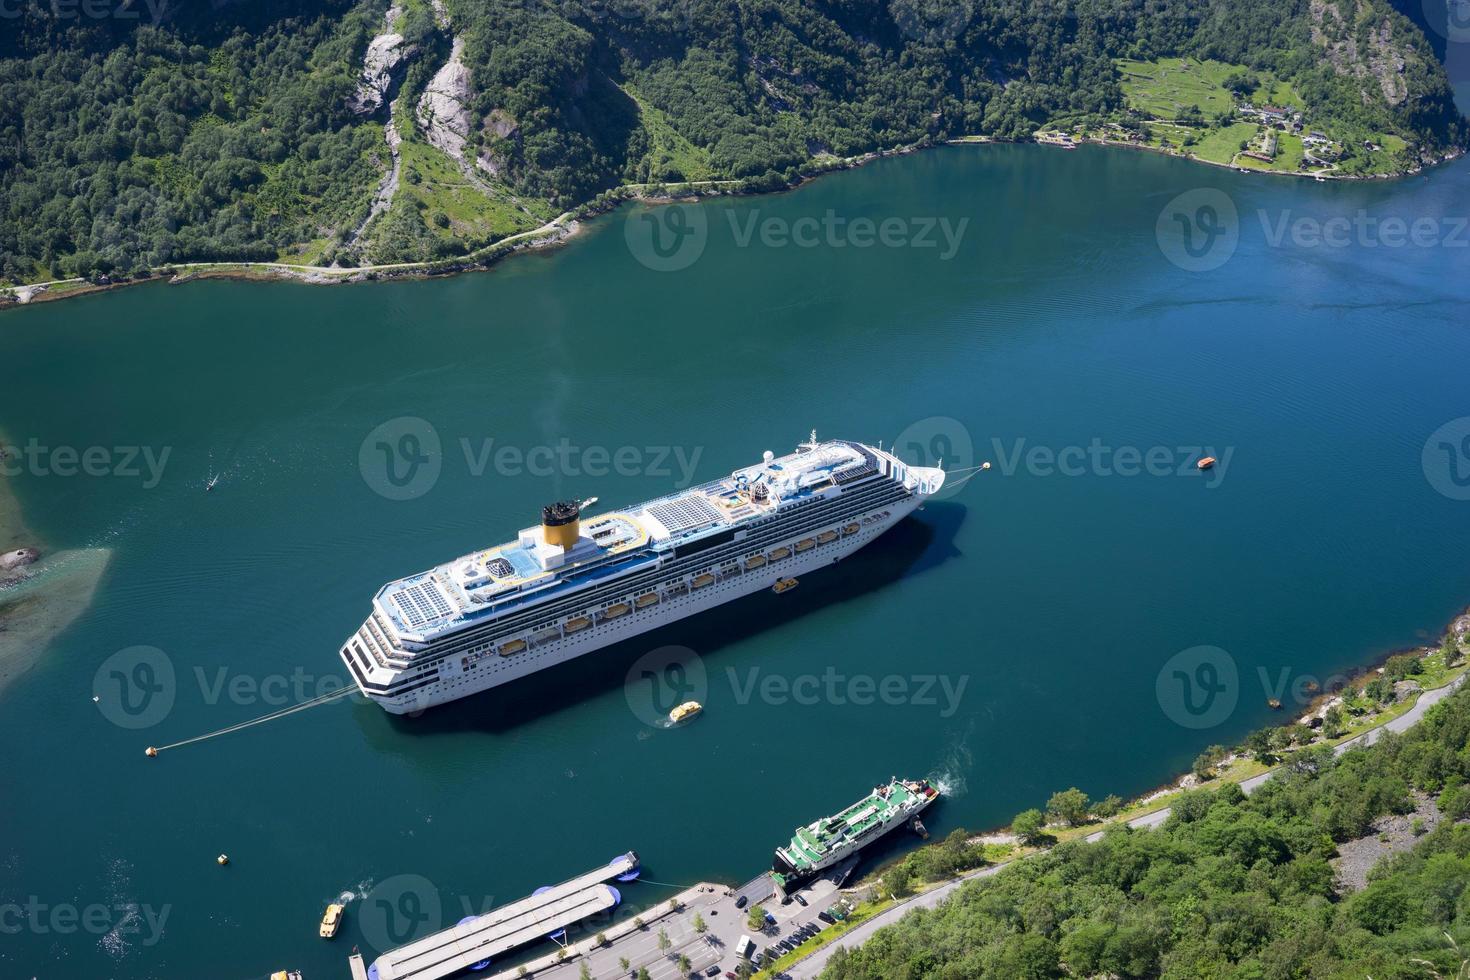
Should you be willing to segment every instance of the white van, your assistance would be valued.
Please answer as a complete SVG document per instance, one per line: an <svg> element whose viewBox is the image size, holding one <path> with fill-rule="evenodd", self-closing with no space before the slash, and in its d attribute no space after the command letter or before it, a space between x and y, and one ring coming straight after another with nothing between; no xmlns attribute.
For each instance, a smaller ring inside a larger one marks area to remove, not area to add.
<svg viewBox="0 0 1470 980"><path fill-rule="evenodd" d="M735 950L737 956L748 959L755 950L756 945L752 939L747 935L741 935L736 945Z"/></svg>

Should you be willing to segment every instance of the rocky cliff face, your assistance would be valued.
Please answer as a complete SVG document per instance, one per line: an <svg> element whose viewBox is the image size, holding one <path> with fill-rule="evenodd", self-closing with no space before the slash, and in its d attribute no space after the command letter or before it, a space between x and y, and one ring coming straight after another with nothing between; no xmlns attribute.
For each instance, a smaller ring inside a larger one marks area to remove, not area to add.
<svg viewBox="0 0 1470 980"><path fill-rule="evenodd" d="M393 7L388 11L385 21L385 32L375 37L370 43L365 54L357 89L348 102L350 110L361 115L374 115L381 109L396 84L400 68L413 54L412 46L405 45L405 38L393 30L404 12L401 7Z"/></svg>
<svg viewBox="0 0 1470 980"><path fill-rule="evenodd" d="M469 106L473 93L470 71L463 62L464 41L456 37L450 58L432 79L419 100L416 113L416 121L430 143L458 161L463 163L465 145L469 134L471 115Z"/></svg>
<svg viewBox="0 0 1470 980"><path fill-rule="evenodd" d="M1401 105L1408 96L1409 88L1405 74L1408 56L1413 52L1408 37L1399 36L1404 25L1396 24L1394 16L1388 8L1377 8L1364 0L1352 0L1350 15L1345 14L1341 5L1330 0L1311 0L1309 9L1313 42L1322 48L1337 74L1361 80L1366 103L1380 96L1391 108Z"/></svg>

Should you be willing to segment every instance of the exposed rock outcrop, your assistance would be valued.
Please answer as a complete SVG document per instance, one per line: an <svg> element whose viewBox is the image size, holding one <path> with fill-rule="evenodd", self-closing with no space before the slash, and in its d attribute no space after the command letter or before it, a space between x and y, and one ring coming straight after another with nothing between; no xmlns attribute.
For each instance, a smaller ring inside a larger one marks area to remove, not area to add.
<svg viewBox="0 0 1470 980"><path fill-rule="evenodd" d="M405 44L405 38L394 30L403 13L403 8L391 7L385 19L385 32L373 38L366 51L357 90L349 100L349 109L364 116L376 114L391 97L400 68L413 53L413 46Z"/></svg>
<svg viewBox="0 0 1470 980"><path fill-rule="evenodd" d="M0 571L12 571L34 563L41 557L39 550L28 547L0 554Z"/></svg>
<svg viewBox="0 0 1470 980"><path fill-rule="evenodd" d="M1408 94L1404 51L1408 41L1395 36L1392 21L1387 11L1376 12L1363 0L1356 0L1352 22L1346 22L1337 5L1326 0L1310 0L1311 38L1324 52L1337 74L1362 80L1367 86L1376 85L1384 101L1393 108L1404 102ZM1368 28L1366 44L1360 46L1357 36L1359 23L1372 22L1376 17L1378 21ZM1365 103L1371 99L1371 89L1365 86L1363 93Z"/></svg>
<svg viewBox="0 0 1470 980"><path fill-rule="evenodd" d="M430 143L459 162L464 162L464 149L468 138L471 115L469 104L472 97L471 73L462 60L464 42L456 36L450 58L429 83L418 103L415 119Z"/></svg>
<svg viewBox="0 0 1470 980"><path fill-rule="evenodd" d="M481 127L484 139L476 161L477 165L492 176L499 176L505 168L505 158L500 149L508 142L517 142L520 134L518 125L508 112L501 109L494 109L486 116Z"/></svg>

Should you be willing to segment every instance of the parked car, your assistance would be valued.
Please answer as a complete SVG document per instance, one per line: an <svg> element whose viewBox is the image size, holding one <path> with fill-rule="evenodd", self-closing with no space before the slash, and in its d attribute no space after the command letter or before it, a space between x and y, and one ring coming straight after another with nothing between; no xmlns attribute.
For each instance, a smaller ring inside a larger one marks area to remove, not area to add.
<svg viewBox="0 0 1470 980"><path fill-rule="evenodd" d="M800 893L796 893L792 896L796 902L803 907L808 907L808 902Z"/></svg>
<svg viewBox="0 0 1470 980"><path fill-rule="evenodd" d="M776 925L776 918L768 911L764 913L764 918L767 925L772 926Z"/></svg>
<svg viewBox="0 0 1470 980"><path fill-rule="evenodd" d="M818 919L829 925L835 924L835 918L826 911L818 913Z"/></svg>
<svg viewBox="0 0 1470 980"><path fill-rule="evenodd" d="M747 896L742 895L737 898L734 906L738 909L744 909L748 903L748 899Z"/></svg>
<svg viewBox="0 0 1470 980"><path fill-rule="evenodd" d="M710 977L716 977L720 974L720 969L718 965L710 965L705 971L705 976Z"/></svg>

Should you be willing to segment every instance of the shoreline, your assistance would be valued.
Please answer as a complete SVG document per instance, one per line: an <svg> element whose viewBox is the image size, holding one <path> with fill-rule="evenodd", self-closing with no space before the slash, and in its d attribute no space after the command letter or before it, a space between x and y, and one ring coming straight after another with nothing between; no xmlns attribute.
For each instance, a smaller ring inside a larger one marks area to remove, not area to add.
<svg viewBox="0 0 1470 980"><path fill-rule="evenodd" d="M1207 782L1187 787L1180 784L1194 774L1187 773L1158 789L1134 798L1130 806L1157 800L1160 805L1135 813L1128 805L1114 817L1097 820L1075 828L1046 845L1020 848L1008 829L969 834L968 842L990 844L1005 836L1011 851L1003 857L923 885L904 898L881 901L849 927L823 939L794 960L781 959L781 970L796 980L815 980L837 948L860 945L918 908L933 908L966 883L1000 873L1022 861L1065 843L1097 843L1110 829L1125 827L1131 830L1151 829L1163 823L1172 812L1171 797L1194 789L1215 789L1231 783L1248 795L1290 764L1289 756L1251 775L1220 773ZM1372 725L1319 743L1339 756L1357 747L1372 746L1387 733L1403 732L1418 724L1438 702L1457 693L1470 678L1470 656L1463 656L1458 667L1445 667L1446 673L1436 685L1423 687L1400 702L1403 710L1382 712ZM1342 689L1320 692L1299 714L1292 712L1291 721L1320 712L1347 690L1359 688L1361 679L1378 673L1391 657L1406 653L1424 655L1439 648L1417 645L1396 649L1353 671ZM1455 639L1457 648L1470 641L1470 606L1451 618L1439 637ZM904 859L900 858L874 869L844 891L850 898L875 887L884 868Z"/></svg>
<svg viewBox="0 0 1470 980"><path fill-rule="evenodd" d="M90 606L112 554L109 548L86 548L52 552L25 523L18 497L4 478L0 478L0 554L20 549L35 549L41 554L37 560L0 573L0 696L39 662L53 640Z"/></svg>
<svg viewBox="0 0 1470 980"><path fill-rule="evenodd" d="M314 266L285 262L180 262L166 264L133 279L91 281L80 277L0 287L0 311L153 283L176 285L203 279L332 285L403 280L422 280L489 270L504 259L519 253L537 253L563 246L580 233L582 224L632 202L654 205L701 200L714 197L753 197L793 191L813 180L861 167L878 160L946 146L987 145L1052 145L1034 137L1022 140L968 135L931 143L908 144L844 158L814 158L809 164L818 167L795 182L772 188L739 189L740 180L718 180L657 184L630 184L611 189L612 197L600 203L591 202L568 211L537 228L512 235L464 255L429 261L345 267ZM1149 152L1179 160L1247 174L1343 181L1402 180L1460 159L1465 151L1458 147L1432 164L1395 174L1329 176L1305 172L1242 168L1143 144L1087 137L1077 144Z"/></svg>

